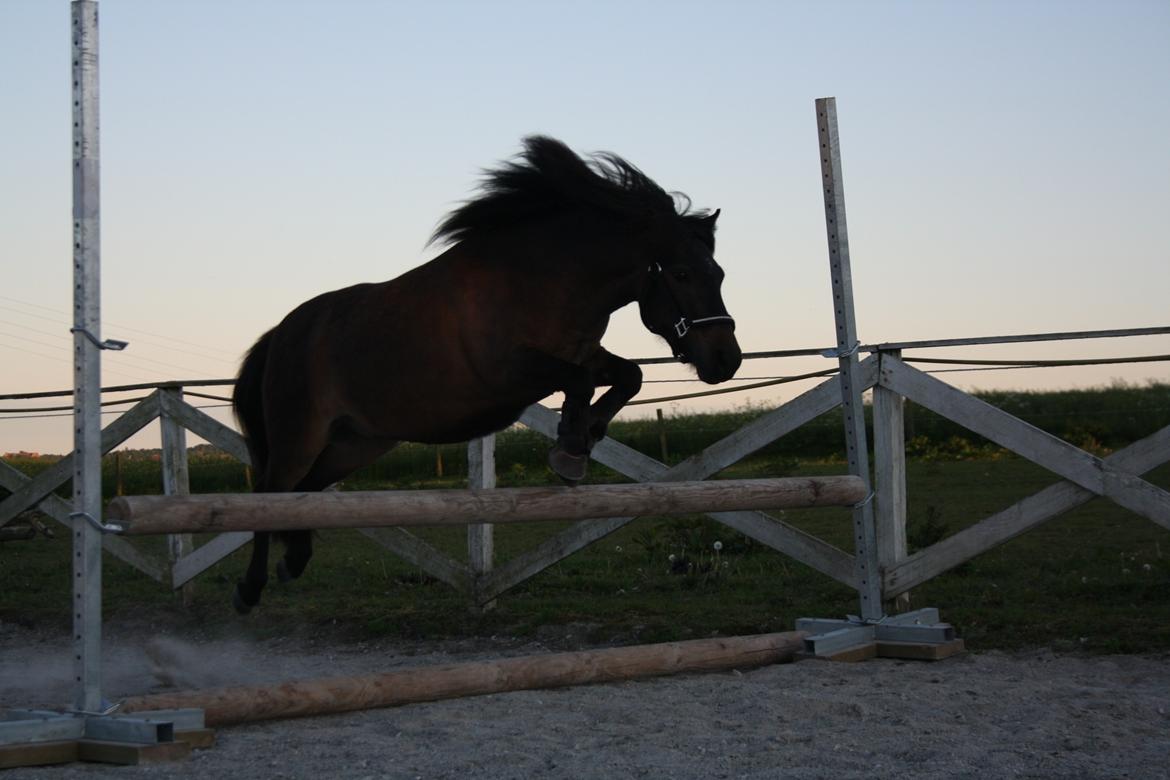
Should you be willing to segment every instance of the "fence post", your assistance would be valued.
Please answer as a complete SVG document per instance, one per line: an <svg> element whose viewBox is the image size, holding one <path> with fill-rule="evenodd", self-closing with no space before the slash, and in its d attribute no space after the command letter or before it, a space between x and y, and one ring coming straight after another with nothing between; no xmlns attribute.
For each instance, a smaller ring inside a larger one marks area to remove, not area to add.
<svg viewBox="0 0 1170 780"><path fill-rule="evenodd" d="M124 493L124 488L122 464L121 451L114 452L115 474L115 495L121 497Z"/></svg>
<svg viewBox="0 0 1170 780"><path fill-rule="evenodd" d="M850 472L869 483L869 462L858 354L860 344L857 334L843 188L843 181L835 98L823 98L816 101L824 201L837 340L837 348L832 353L838 358L847 456ZM881 579L872 502L867 498L853 510L855 568L862 620L876 620L882 618Z"/></svg>
<svg viewBox="0 0 1170 780"><path fill-rule="evenodd" d="M881 379L890 364L900 360L901 351L879 353L879 381L873 391L874 465L875 473L875 505L879 566L883 572L907 557L906 524L907 520L904 397L884 385ZM902 593L891 604L897 612L909 607L909 593Z"/></svg>
<svg viewBox="0 0 1170 780"><path fill-rule="evenodd" d="M170 412L171 404L183 403L182 387L161 387L160 392L160 425L161 429L163 489L165 495L189 495L190 491L188 452L186 442L186 430ZM192 534L169 534L167 538L170 563L173 567L176 562L194 550ZM183 606L190 606L194 599L194 580L189 580L180 587Z"/></svg>
<svg viewBox="0 0 1170 780"><path fill-rule="evenodd" d="M494 599L481 603L479 597L479 582L493 570L494 548L494 524L480 523L468 525L468 542L469 562L473 579L471 590L474 608L484 610L493 609L496 603ZM496 487L495 443L497 438L493 434L468 442L468 459L469 489L488 489Z"/></svg>
<svg viewBox="0 0 1170 780"><path fill-rule="evenodd" d="M100 288L100 233L98 47L98 15L96 2L73 2L71 8L72 30L73 207L73 321L74 426L73 513L73 600L75 709L86 713L103 710L101 647L102 579L102 532L92 524L100 521L102 509L100 391L101 343Z"/></svg>
<svg viewBox="0 0 1170 780"><path fill-rule="evenodd" d="M668 456L667 435L663 412L661 408L656 408L657 423L661 453L661 459L664 464L669 464Z"/></svg>

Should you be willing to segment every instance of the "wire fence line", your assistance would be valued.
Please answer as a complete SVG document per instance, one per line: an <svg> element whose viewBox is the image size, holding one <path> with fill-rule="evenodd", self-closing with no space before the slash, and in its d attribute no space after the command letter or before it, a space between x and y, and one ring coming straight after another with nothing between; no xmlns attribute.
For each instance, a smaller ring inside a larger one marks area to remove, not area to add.
<svg viewBox="0 0 1170 780"><path fill-rule="evenodd" d="M999 359L903 357L904 362L937 365L963 366L959 368L937 369L926 373L945 373L1146 363L1170 361L1170 354L1107 358L1059 359ZM1108 338L1120 336L1159 335L1170 334L1170 327L1092 331L893 343L858 347L870 352L964 345L979 345L1041 341ZM793 375L739 377L736 381L753 383L717 389L634 400L628 406L643 405L742 392L837 374L837 367L824 370ZM103 394L172 388L181 388L189 396L230 403L230 398L189 390L194 387L233 386L235 379L198 379L194 380L173 380L102 387ZM0 408L0 420L66 416L55 413L71 411L73 406ZM818 356L833 357L834 349L806 348L743 353L744 360ZM73 396L72 390L1 394L0 401ZM643 358L633 361L641 365L678 364L677 358ZM643 380L644 384L657 383L699 383L697 378ZM133 404L144 399L138 397L102 402L103 407ZM217 408L222 405L210 405L202 408Z"/></svg>
<svg viewBox="0 0 1170 780"><path fill-rule="evenodd" d="M1005 368L1034 368L1080 366L1170 361L1170 354L1112 358L1078 359L1036 360L1005 360L903 357L904 362L912 363L987 366Z"/></svg>
<svg viewBox="0 0 1170 780"><path fill-rule="evenodd" d="M35 419L72 417L72 412L67 412L57 411L57 412L38 414L27 414L6 416L0 413L0 420L11 419ZM194 406L192 407L200 410L204 409L227 408L232 405L229 403L220 403L218 404L207 404ZM122 411L115 409L103 409L99 414L106 415L118 414ZM103 407L124 402L102 403ZM137 399L137 401L146 400L143 398ZM71 407L62 407L60 408L71 409Z"/></svg>
<svg viewBox="0 0 1170 780"><path fill-rule="evenodd" d="M102 388L102 393L125 392L140 390L148 390L205 386L231 386L235 384L235 379L193 379L191 380L169 380L134 384L107 386ZM73 389L56 391L43 391L0 395L0 400L25 400L37 398L62 397L69 397L73 395Z"/></svg>
<svg viewBox="0 0 1170 780"><path fill-rule="evenodd" d="M930 374L964 372L1082 366L1170 361L1170 355L1158 355L1109 359L1021 361L907 358L907 362L977 366L970 368L943 369L925 372ZM626 406L644 405L735 393L835 375L839 369L831 369L795 375L760 378L765 380L746 385L634 400ZM28 419L70 416L59 412L72 411L72 406L0 408L0 420L15 419ZM133 389L188 387L183 382L168 382L154 384L103 388L103 392L123 392ZM224 402L220 404L205 405L196 408L220 408L231 405L230 398L185 390L185 395ZM69 396L72 391L57 391L46 393L0 396L0 400L15 398ZM102 402L101 407L127 405L143 401L144 396ZM202 384L225 385L234 384L233 380L203 380ZM701 382L697 379L657 380L664 382Z"/></svg>

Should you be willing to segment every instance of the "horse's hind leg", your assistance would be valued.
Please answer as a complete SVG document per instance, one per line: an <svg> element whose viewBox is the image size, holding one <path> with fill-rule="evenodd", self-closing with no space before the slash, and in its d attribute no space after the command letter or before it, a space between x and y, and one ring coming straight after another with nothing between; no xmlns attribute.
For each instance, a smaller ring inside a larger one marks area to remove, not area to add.
<svg viewBox="0 0 1170 780"><path fill-rule="evenodd" d="M253 538L251 559L244 575L238 582L232 596L233 605L238 614L247 614L259 602L261 593L267 581L267 565L270 537L270 532L255 532Z"/></svg>
<svg viewBox="0 0 1170 780"><path fill-rule="evenodd" d="M285 555L276 563L276 571L278 579L281 583L286 583L298 578L302 575L312 555L312 531L301 530L284 532L280 534L281 541L285 544Z"/></svg>
<svg viewBox="0 0 1170 780"><path fill-rule="evenodd" d="M294 489L303 474L310 470L320 446L302 445L296 450L291 447L273 447L263 475L259 478L255 486L255 492L286 492ZM256 532L253 538L252 556L244 575L237 583L232 599L233 605L239 614L246 614L259 603L263 589L267 583L267 566L271 532ZM298 450L302 453L298 458L295 454Z"/></svg>
<svg viewBox="0 0 1170 780"><path fill-rule="evenodd" d="M329 444L317 459L308 473L294 488L299 491L316 491L323 490L362 467L366 466L395 445L396 441L387 439L365 438L350 435L340 437ZM301 576L312 556L312 531L290 531L281 533L280 537L286 547L285 554L275 567L280 582L288 582Z"/></svg>

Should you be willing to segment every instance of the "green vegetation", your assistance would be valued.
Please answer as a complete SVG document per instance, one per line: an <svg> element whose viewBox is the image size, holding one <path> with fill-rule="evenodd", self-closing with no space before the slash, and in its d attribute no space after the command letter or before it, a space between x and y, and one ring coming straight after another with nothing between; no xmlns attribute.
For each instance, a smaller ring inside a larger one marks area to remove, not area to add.
<svg viewBox="0 0 1170 780"><path fill-rule="evenodd" d="M642 518L501 597L495 610L472 615L464 598L351 530L320 533L315 558L304 578L286 586L273 582L256 614L236 618L228 602L231 586L246 564L246 547L199 578L191 614L208 632L305 633L333 624L355 636L429 637L504 633L522 635L571 624L585 641L648 641L789 629L800 616L840 616L858 611L854 594L845 587L706 518ZM1099 652L1170 651L1170 532L1099 498L914 589L911 606L937 605L975 650L1042 645ZM915 408L908 480L910 511L908 534L912 550L932 543L1058 480L1046 471ZM1170 384L1138 388L1120 387L1089 393L1015 393L986 399L1077 444L1104 454L1170 423ZM53 625L67 624L69 538L59 532L55 538L0 544L0 621ZM840 420L828 415L718 476L840 473ZM347 482L346 488L458 486L466 479L463 448L403 447ZM104 601L110 617L183 612L174 594L108 556ZM543 463L547 441L527 431L511 431L500 437L497 460L501 484L540 484L551 478ZM743 424L760 409L668 419L666 433L672 463ZM191 455L191 479L194 492L244 491L247 478L239 463L201 447ZM787 511L783 519L846 550L851 548L848 510ZM157 453L123 453L120 469L125 493L160 492ZM497 529L497 561L503 561L564 527L537 524ZM652 420L615 424L613 436L654 456L660 455L659 426ZM464 537L458 529L423 529L420 534L460 560L466 558ZM1170 488L1170 465L1146 475L1153 483ZM27 458L13 464L30 474L48 464ZM592 480L613 481L616 475L594 465ZM115 462L107 457L107 485L116 485ZM442 455L444 477L436 476L436 451Z"/></svg>

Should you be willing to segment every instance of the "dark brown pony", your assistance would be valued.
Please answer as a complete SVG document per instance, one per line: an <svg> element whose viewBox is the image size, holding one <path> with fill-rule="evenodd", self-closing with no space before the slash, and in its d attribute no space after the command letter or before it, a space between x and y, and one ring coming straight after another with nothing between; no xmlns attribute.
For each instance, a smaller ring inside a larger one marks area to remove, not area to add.
<svg viewBox="0 0 1170 780"><path fill-rule="evenodd" d="M299 306L255 343L242 364L233 396L234 410L249 447L257 492L319 491L371 462L400 441L439 443L466 441L514 424L525 408L555 392L565 393L558 436L548 458L553 470L571 484L584 477L588 455L616 413L641 388L641 369L599 346L612 312L637 300L645 327L664 338L680 361L693 364L703 382L718 383L733 377L742 355L720 293L723 272L713 259L716 213L692 212L633 166L611 153L584 160L560 142L546 137L530 137L519 158L487 173L481 194L448 215L431 239L451 245L441 256L390 281L327 292ZM256 533L250 564L234 595L235 606L242 614L257 604L267 579L268 533ZM311 556L311 532L282 533L288 549L276 569L282 581L300 576ZM592 402L597 387L610 388Z"/></svg>

